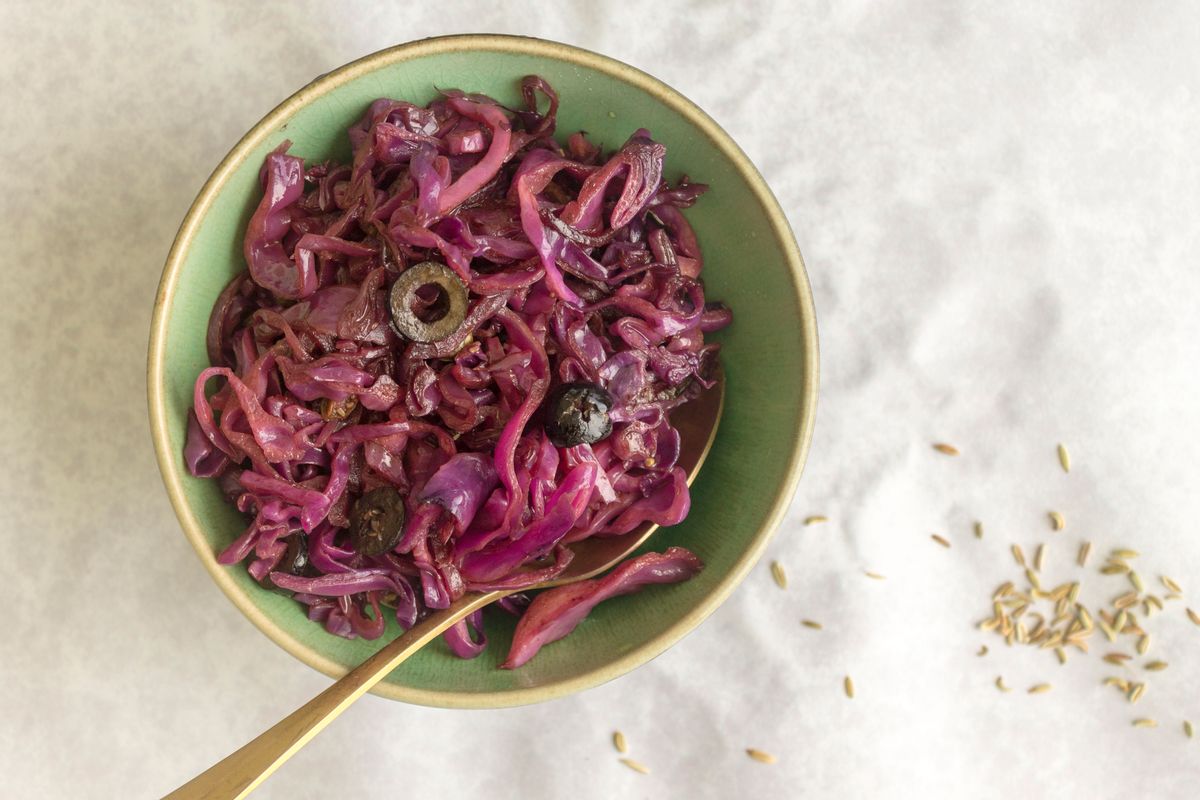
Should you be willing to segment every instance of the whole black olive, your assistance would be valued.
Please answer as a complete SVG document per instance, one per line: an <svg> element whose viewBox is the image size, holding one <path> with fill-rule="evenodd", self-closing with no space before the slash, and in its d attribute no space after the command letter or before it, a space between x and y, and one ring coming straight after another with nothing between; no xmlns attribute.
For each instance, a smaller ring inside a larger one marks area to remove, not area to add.
<svg viewBox="0 0 1200 800"><path fill-rule="evenodd" d="M444 265L434 262L422 262L409 267L394 283L390 291L389 304L394 328L402 336L412 341L426 343L442 340L454 333L463 323L467 315L468 296L466 286L454 271Z"/></svg>
<svg viewBox="0 0 1200 800"><path fill-rule="evenodd" d="M315 577L319 572L310 564L308 556L308 537L302 532L297 531L288 536L286 550L274 570L302 577ZM262 581L264 585L290 595L290 591L277 588L268 574Z"/></svg>
<svg viewBox="0 0 1200 800"><path fill-rule="evenodd" d="M605 438L611 433L612 425L609 412L614 403L612 396L603 388L595 384L584 382L574 382L558 385L546 399L544 427L551 442L557 446L568 447L585 443L590 444Z"/></svg>
<svg viewBox="0 0 1200 800"><path fill-rule="evenodd" d="M365 493L356 502L350 515L350 530L353 547L361 554L371 556L380 555L393 549L399 541L403 533L405 521L404 499L398 491L390 487L382 486Z"/></svg>

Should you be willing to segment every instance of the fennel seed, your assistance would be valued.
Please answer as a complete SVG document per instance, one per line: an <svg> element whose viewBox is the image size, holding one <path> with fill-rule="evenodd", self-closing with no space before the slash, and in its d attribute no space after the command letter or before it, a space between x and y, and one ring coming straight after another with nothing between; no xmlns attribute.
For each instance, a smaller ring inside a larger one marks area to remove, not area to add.
<svg viewBox="0 0 1200 800"><path fill-rule="evenodd" d="M784 568L780 562L776 561L771 562L770 569L774 581L780 589L787 589L787 577Z"/></svg>
<svg viewBox="0 0 1200 800"><path fill-rule="evenodd" d="M777 758L773 755L764 751L753 748L747 748L746 753L750 758L760 763L769 764L774 764L777 762Z"/></svg>
<svg viewBox="0 0 1200 800"><path fill-rule="evenodd" d="M1129 581L1134 588L1139 594L1145 592L1145 587L1144 583L1136 571L1130 571L1127 575Z"/></svg>
<svg viewBox="0 0 1200 800"><path fill-rule="evenodd" d="M650 769L640 762L629 758L622 758L617 760L632 770L641 774L646 775L650 774Z"/></svg>

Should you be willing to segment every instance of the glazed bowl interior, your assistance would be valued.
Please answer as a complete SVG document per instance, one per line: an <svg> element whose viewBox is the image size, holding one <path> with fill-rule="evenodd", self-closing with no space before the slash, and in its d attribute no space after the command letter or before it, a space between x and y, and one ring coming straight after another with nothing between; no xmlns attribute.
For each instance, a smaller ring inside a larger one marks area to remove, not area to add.
<svg viewBox="0 0 1200 800"><path fill-rule="evenodd" d="M668 177L673 181L684 173L712 188L687 214L702 244L707 297L728 303L736 322L719 335L727 381L725 409L715 445L693 488L693 507L685 523L655 533L648 547L687 546L707 564L698 578L603 603L569 638L545 648L531 663L515 671L498 670L512 636L513 618L496 611L485 616L489 648L476 660L458 660L439 639L396 670L375 691L385 696L428 705L470 707L514 705L552 698L609 680L655 657L711 613L750 569L785 510L803 464L813 424L817 377L815 320L803 264L783 214L753 166L720 128L691 102L643 72L589 52L540 40L499 36L468 36L426 40L382 51L319 78L279 106L245 136L210 177L185 220L166 265L153 320L148 376L152 430L164 480L186 535L221 588L264 633L308 665L336 677L400 633L393 619L381 641L349 641L329 634L307 619L299 603L257 586L243 566L221 567L213 556L245 528L246 519L222 499L215 481L190 478L182 461L182 448L195 377L207 364L205 332L210 309L223 286L244 266L241 245L245 225L259 198L258 173L264 157L286 139L292 142L290 152L311 161L351 158L346 132L373 99L387 96L426 104L440 87L485 93L512 107L519 104L518 80L529 73L544 76L560 94L559 136L581 129L607 148L617 148L636 128L644 127L667 146Z"/></svg>

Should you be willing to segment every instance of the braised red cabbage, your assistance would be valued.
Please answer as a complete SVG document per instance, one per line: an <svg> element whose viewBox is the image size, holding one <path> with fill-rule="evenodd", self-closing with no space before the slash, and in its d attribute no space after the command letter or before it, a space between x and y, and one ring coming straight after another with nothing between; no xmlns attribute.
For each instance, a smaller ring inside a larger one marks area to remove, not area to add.
<svg viewBox="0 0 1200 800"><path fill-rule="evenodd" d="M283 145L264 160L261 199L245 231L245 270L223 290L212 311L206 340L211 366L198 375L183 456L191 475L217 480L223 492L251 521L217 558L225 565L246 561L254 579L294 596L329 633L352 638L381 636L388 607L403 628L470 591L520 590L559 575L571 561L571 541L626 532L647 520L670 526L685 518L691 502L670 412L710 385L718 347L704 336L732 321L727 307L705 302L699 241L683 213L707 188L683 178L673 186L663 179L666 148L640 129L608 157L580 131L561 143L554 137L559 99L547 82L533 75L521 81L523 106L512 110L486 97L448 90L425 108L401 100L377 99L349 131L353 161L306 164ZM598 601L648 584L686 579L702 567L686 549L629 561L605 578L541 593L524 612L505 667L521 666L543 645L568 633ZM430 260L446 264L469 289L465 320L450 336L428 343L406 341L391 325L388 288L411 265ZM612 395L611 435L592 443L557 448L546 436L539 416L550 388L573 381L594 383ZM404 496L406 522L394 550L373 556L356 552L348 531L355 499L382 485ZM470 659L486 646L478 612L446 632L453 653ZM307 559L284 559L290 541L307 543ZM520 615L528 601L519 595L502 603L504 610Z"/></svg>
<svg viewBox="0 0 1200 800"><path fill-rule="evenodd" d="M633 592L645 585L659 583L673 583L688 579L700 571L704 566L693 553L681 547L670 547L663 554L651 553L628 560L602 578L575 582L544 591L535 597L518 622L511 647L503 668L514 669L529 661L543 646L567 636L597 604L609 598Z"/></svg>

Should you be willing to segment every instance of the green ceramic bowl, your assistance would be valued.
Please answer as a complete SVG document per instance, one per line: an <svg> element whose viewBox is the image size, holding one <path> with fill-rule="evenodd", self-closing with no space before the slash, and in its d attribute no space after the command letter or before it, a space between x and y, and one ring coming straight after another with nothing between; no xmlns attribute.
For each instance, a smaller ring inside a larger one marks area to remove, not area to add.
<svg viewBox="0 0 1200 800"><path fill-rule="evenodd" d="M811 294L801 256L783 213L758 172L729 136L695 104L649 75L614 60L565 45L528 38L486 35L424 40L381 51L322 76L281 104L246 134L210 176L184 220L165 266L153 316L148 367L149 402L153 437L166 488L188 539L221 589L264 633L303 662L334 677L373 654L381 643L339 639L307 620L298 603L255 585L243 566L220 567L213 556L245 527L245 519L221 499L216 483L187 476L181 454L195 376L206 366L205 333L208 314L221 288L243 265L241 246L244 227L258 200L257 176L264 156L286 138L293 142L291 152L312 160L350 157L345 132L374 98L388 96L428 103L439 86L485 93L511 105L519 104L518 80L529 73L544 75L560 94L559 132L585 129L598 141L614 147L642 126L668 147L668 178L686 173L712 189L689 213L705 254L706 293L733 308L736 322L720 336L727 381L725 412L714 447L693 488L694 505L686 522L652 536L653 549L682 544L696 552L708 566L696 579L605 602L569 638L550 646L519 671L499 670L513 631L507 614L488 615L489 649L477 660L457 660L440 640L410 659L376 688L378 694L415 703L449 707L496 707L541 701L600 684L647 662L689 632L723 601L754 564L784 513L799 477L811 437L817 391L817 338ZM393 620L385 640L400 633Z"/></svg>

